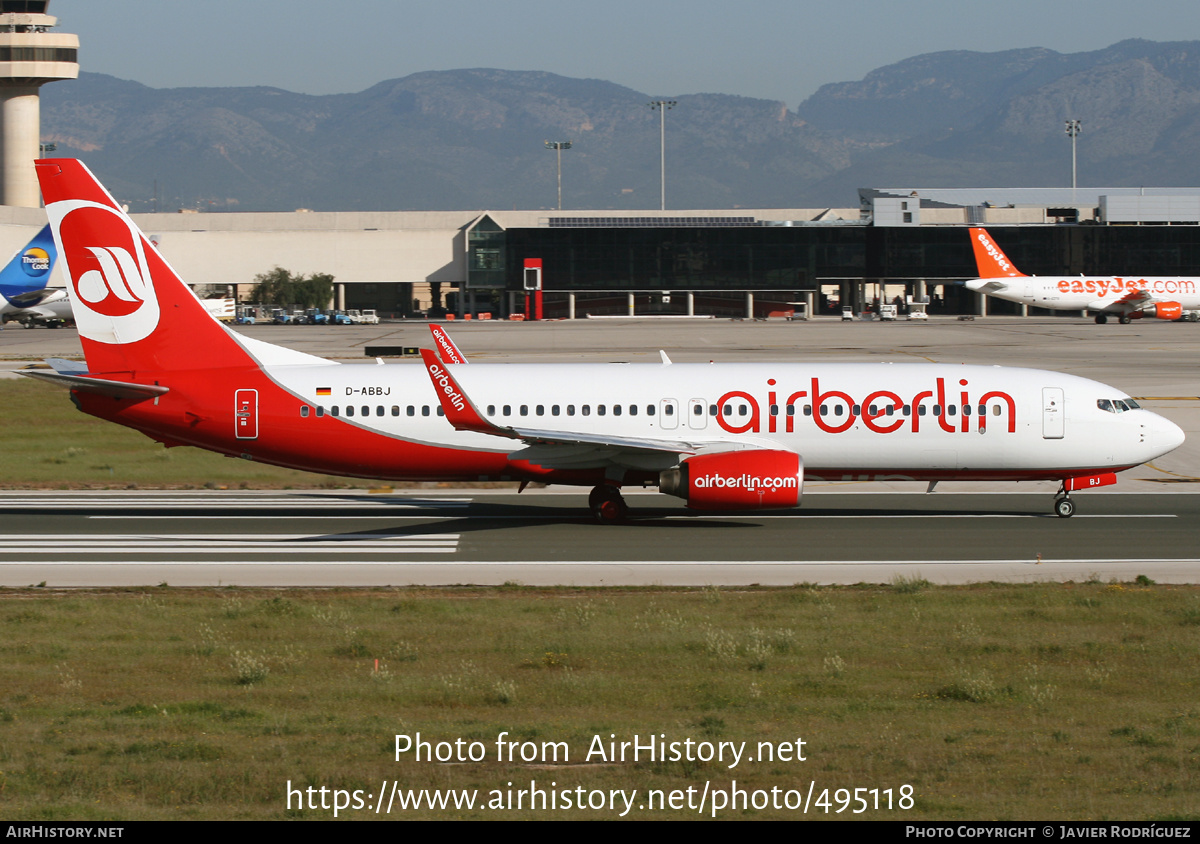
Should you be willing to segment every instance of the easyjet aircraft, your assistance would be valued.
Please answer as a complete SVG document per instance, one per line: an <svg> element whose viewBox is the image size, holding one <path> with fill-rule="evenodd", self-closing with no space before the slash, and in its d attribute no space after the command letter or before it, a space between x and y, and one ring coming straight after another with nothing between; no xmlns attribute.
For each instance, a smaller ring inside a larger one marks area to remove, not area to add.
<svg viewBox="0 0 1200 844"><path fill-rule="evenodd" d="M1069 492L1114 483L1114 473L1160 456L1183 443L1182 430L1110 386L1068 375L1027 369L935 364L673 364L666 355L655 364L469 364L450 341L423 352L423 365L338 364L242 336L214 320L107 192L78 160L38 161L39 180L69 280L87 365L56 362L58 369L26 372L67 386L82 411L139 430L168 446L192 445L233 456L316 472L392 480L513 480L590 486L590 504L600 519L619 519L625 512L621 486L655 486L701 510L797 507L804 479L1061 480L1055 511L1063 517L1075 511Z"/></svg>
<svg viewBox="0 0 1200 844"><path fill-rule="evenodd" d="M1174 277L1028 276L1018 271L984 228L970 228L979 278L965 282L969 289L1002 299L1047 309L1095 312L1095 323L1105 324L1109 316L1116 316L1122 325L1146 316L1167 320L1179 320L1184 309L1200 309L1200 278Z"/></svg>

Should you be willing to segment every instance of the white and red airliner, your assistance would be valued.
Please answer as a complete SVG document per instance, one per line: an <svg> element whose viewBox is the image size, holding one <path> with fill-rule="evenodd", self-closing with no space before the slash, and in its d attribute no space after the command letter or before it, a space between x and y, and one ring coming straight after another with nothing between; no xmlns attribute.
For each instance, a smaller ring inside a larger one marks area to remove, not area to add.
<svg viewBox="0 0 1200 844"><path fill-rule="evenodd" d="M1109 316L1116 316L1122 325L1144 317L1172 320L1180 319L1185 309L1200 309L1200 277L1028 276L1017 270L986 229L971 227L970 232L979 278L965 282L966 288L997 298L1046 309L1094 312L1096 324L1105 324Z"/></svg>
<svg viewBox="0 0 1200 844"><path fill-rule="evenodd" d="M1169 452L1185 439L1178 427L1105 384L1053 372L985 366L922 364L673 364L664 353L656 364L470 364L445 333L435 329L435 351L423 350L423 365L338 364L240 335L215 320L85 167L78 160L40 160L36 169L68 280L87 365L52 361L56 369L26 372L67 386L81 411L139 430L168 446L191 445L242 458L310 471L388 480L521 481L591 486L590 506L603 521L625 516L621 486L655 486L701 510L798 507L804 479L1061 480L1054 510L1062 517L1073 514L1072 491L1114 483L1116 473Z"/></svg>

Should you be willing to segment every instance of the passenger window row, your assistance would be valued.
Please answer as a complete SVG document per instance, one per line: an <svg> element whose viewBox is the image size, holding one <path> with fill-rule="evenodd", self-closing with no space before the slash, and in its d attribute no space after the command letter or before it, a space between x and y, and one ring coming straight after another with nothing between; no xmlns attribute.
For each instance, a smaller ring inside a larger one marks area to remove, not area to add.
<svg viewBox="0 0 1200 844"><path fill-rule="evenodd" d="M534 406L524 405L516 406L516 416L543 416L547 415L556 416L565 415L569 417L578 415L585 416L592 416L593 406L586 404L578 406L573 404L544 406L539 404ZM627 415L636 417L643 411L637 404L625 405L595 405L595 415L600 416L612 415L617 416ZM506 417L514 415L514 405L504 405L499 407L500 415ZM644 415L651 417L656 415L656 406L648 403L644 408ZM487 405L487 416L496 416L498 409L496 405ZM665 415L674 415L674 406L666 405L663 411Z"/></svg>
<svg viewBox="0 0 1200 844"><path fill-rule="evenodd" d="M357 408L349 404L343 408L333 406L327 409L322 406L315 407L315 417L322 417L327 414L336 417L342 416L351 417L358 415L362 417L368 417L372 416L381 417L387 416L389 412L383 405L373 407L366 405ZM404 408L403 414L412 417L418 415L427 417L434 413L440 417L445 415L442 407L425 405L419 407L410 405ZM313 409L306 405L302 405L300 409L300 417L307 418L313 413ZM392 405L389 413L393 417L398 417L402 415L402 410L400 406Z"/></svg>
<svg viewBox="0 0 1200 844"><path fill-rule="evenodd" d="M389 413L384 406L348 405L343 408L316 406L314 416L355 417L384 417ZM405 406L394 405L389 408L391 417L445 416L443 408L439 405ZM596 415L638 416L641 411L639 405L601 405L594 406ZM1116 400L1101 399L1097 401L1098 408L1115 414L1140 407L1132 399ZM723 416L748 416L751 410L747 404L724 404ZM568 404L565 408L565 416L591 416L593 406ZM871 416L894 416L897 410L895 405L869 405L868 410ZM841 403L820 406L821 416L844 416L847 408ZM942 405L917 405L917 416L924 416L930 413L935 417L944 414ZM987 406L965 404L961 406L962 416L987 415ZM556 404L549 406L549 416L563 416L564 407ZM535 404L532 408L534 416L547 416L547 406ZM530 405L520 405L516 407L516 416L530 416ZM947 416L956 416L960 411L959 405L947 405L944 410ZM655 417L657 408L652 403L644 406L644 416ZM514 406L504 405L499 408L501 416L508 417L513 415ZM300 416L307 419L314 411L307 404L300 407ZM693 416L701 416L705 412L702 404L693 404L692 409ZM899 407L902 416L909 417L913 413L910 404ZM774 404L769 407L770 416L780 416L780 405ZM663 415L674 415L674 405L666 404L663 408ZM497 416L497 405L487 405L487 416ZM796 416L796 405L786 405L786 416ZM709 416L718 416L718 405L712 404L708 406ZM855 404L850 407L851 414L862 415L862 406ZM803 416L812 416L812 405L802 405ZM998 403L992 406L992 415L999 416L1003 410Z"/></svg>

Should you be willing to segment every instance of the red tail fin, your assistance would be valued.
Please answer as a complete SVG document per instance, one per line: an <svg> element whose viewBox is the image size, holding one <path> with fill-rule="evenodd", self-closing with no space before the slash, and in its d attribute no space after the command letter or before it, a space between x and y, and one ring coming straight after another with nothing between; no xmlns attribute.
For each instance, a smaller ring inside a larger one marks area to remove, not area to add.
<svg viewBox="0 0 1200 844"><path fill-rule="evenodd" d="M1000 248L994 242L987 230L980 228L970 228L970 234L977 265L978 278L1024 277L1026 275L1018 271Z"/></svg>
<svg viewBox="0 0 1200 844"><path fill-rule="evenodd" d="M68 280L67 287L89 370L95 373L154 371L253 365L254 361L204 307L85 166L74 159L38 160L37 171L47 211Z"/></svg>

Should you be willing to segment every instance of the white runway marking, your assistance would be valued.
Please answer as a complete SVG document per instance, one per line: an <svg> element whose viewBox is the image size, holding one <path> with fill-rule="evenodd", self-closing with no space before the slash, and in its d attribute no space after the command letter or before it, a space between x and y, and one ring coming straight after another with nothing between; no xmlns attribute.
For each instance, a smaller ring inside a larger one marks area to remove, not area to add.
<svg viewBox="0 0 1200 844"><path fill-rule="evenodd" d="M390 534L206 534L113 536L109 535L12 535L0 538L0 555L76 556L141 555L189 555L222 554L259 554L320 555L326 559L313 561L325 565L331 556L398 554L452 554L458 550L459 534L437 534L419 535ZM14 565L21 562L9 560L2 564Z"/></svg>
<svg viewBox="0 0 1200 844"><path fill-rule="evenodd" d="M641 519L658 521L665 520L679 520L683 521L725 519L851 519L855 520L886 519L1059 519L1057 515L1049 513L1011 514L852 514L831 515L816 513L780 514L762 513L753 511L737 514L724 514L699 511L688 515L672 515L634 514L631 520L635 524ZM271 515L272 520L292 519L351 520L355 519L406 520L444 520L470 518L481 520L502 520L506 521L525 520L545 521L548 516L535 514L479 514L472 516L457 514L449 516L396 514L392 515L316 515ZM257 520L265 517L258 515L134 515L115 514L111 515L90 515L85 518L100 520L153 520L204 519L221 520L244 519ZM1178 514L1076 514L1071 519L1178 519Z"/></svg>
<svg viewBox="0 0 1200 844"><path fill-rule="evenodd" d="M388 566L399 565L416 568L452 565L456 569L487 567L567 568L590 567L632 569L638 567L689 567L710 568L736 566L772 567L881 566L970 566L1011 565L1032 567L1058 565L1117 565L1140 564L1200 566L1200 558L1044 558L1041 562L1031 559L879 560L817 560L809 561L745 560L672 561L654 560L630 561L593 560L579 561L457 561L453 562L406 560L402 561L354 560L353 566ZM254 566L277 567L330 565L329 561L314 560L292 561L276 561L223 559L207 561L186 561L106 560L96 563L76 561L36 561L40 565L63 566L156 566L171 567L230 566ZM2 561L0 566L31 565L34 561Z"/></svg>

